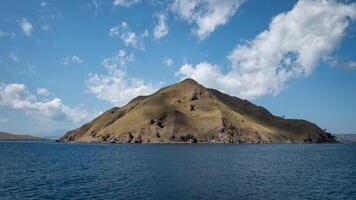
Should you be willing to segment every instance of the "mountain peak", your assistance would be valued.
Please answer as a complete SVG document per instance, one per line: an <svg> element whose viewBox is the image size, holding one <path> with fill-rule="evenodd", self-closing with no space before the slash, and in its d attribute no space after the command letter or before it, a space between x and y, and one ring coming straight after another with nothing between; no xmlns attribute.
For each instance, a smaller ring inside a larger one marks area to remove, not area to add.
<svg viewBox="0 0 356 200"><path fill-rule="evenodd" d="M178 83L178 84L185 83L191 84L194 85L200 85L198 82L191 78L187 78L185 79Z"/></svg>

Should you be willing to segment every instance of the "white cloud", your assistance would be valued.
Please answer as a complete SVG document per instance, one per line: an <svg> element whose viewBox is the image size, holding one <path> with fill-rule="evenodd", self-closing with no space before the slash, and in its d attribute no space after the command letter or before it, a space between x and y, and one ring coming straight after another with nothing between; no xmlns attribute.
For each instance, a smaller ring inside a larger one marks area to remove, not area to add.
<svg viewBox="0 0 356 200"><path fill-rule="evenodd" d="M30 36L31 36L33 29L33 27L31 23L25 18L23 18L21 24L20 24L22 29L25 34L25 35Z"/></svg>
<svg viewBox="0 0 356 200"><path fill-rule="evenodd" d="M140 2L140 0L114 0L113 3L114 6L118 6L129 7L132 5L136 4Z"/></svg>
<svg viewBox="0 0 356 200"><path fill-rule="evenodd" d="M50 25L49 24L45 24L41 26L41 30L42 29L46 31L48 31L50 29Z"/></svg>
<svg viewBox="0 0 356 200"><path fill-rule="evenodd" d="M127 32L122 36L122 40L123 40L126 46L132 45L130 46L136 47L137 45L137 39L138 41L136 34L136 33L128 31L129 32Z"/></svg>
<svg viewBox="0 0 356 200"><path fill-rule="evenodd" d="M8 37L12 39L15 38L16 34L13 32L5 32L0 29L0 37Z"/></svg>
<svg viewBox="0 0 356 200"><path fill-rule="evenodd" d="M167 17L163 14L158 14L157 17L157 22L154 28L154 37L157 39L159 39L167 35L169 31L169 28L167 24Z"/></svg>
<svg viewBox="0 0 356 200"><path fill-rule="evenodd" d="M23 111L36 117L40 117L41 119L57 121L78 122L85 120L87 120L93 116L86 111L75 108L72 108L62 103L61 99L57 98L47 101L40 101L26 89L25 85L17 83L6 84L4 83L0 83L0 107L10 109Z"/></svg>
<svg viewBox="0 0 356 200"><path fill-rule="evenodd" d="M107 70L107 74L89 74L89 79L86 81L87 85L88 91L93 94L98 98L109 102L115 105L119 106L123 105L133 98L140 95L147 95L152 93L158 89L158 86L154 86L153 84L146 84L143 80L134 78L129 78L126 71L126 63L133 60L133 54L127 55L124 50L120 50L117 54L103 60L102 64Z"/></svg>
<svg viewBox="0 0 356 200"><path fill-rule="evenodd" d="M82 64L83 62L83 60L77 56L75 55L71 56L69 56L64 59L62 63L65 65L78 64Z"/></svg>
<svg viewBox="0 0 356 200"><path fill-rule="evenodd" d="M109 36L112 37L119 37L120 33L119 29L120 27L119 26L115 26L115 27L110 28L109 32Z"/></svg>
<svg viewBox="0 0 356 200"><path fill-rule="evenodd" d="M204 39L219 26L226 24L230 18L232 16L236 13L240 6L243 2L243 0L175 0L172 6L173 12L177 13L181 18L185 20L189 23L197 26L193 28L193 32L197 35L199 39Z"/></svg>
<svg viewBox="0 0 356 200"><path fill-rule="evenodd" d="M98 3L96 0L92 0L93 6L94 4L95 12L94 10L94 15L97 15L98 13L99 4Z"/></svg>
<svg viewBox="0 0 356 200"><path fill-rule="evenodd" d="M144 38L149 36L149 31L146 29L142 34L141 32L141 37Z"/></svg>
<svg viewBox="0 0 356 200"><path fill-rule="evenodd" d="M144 44L144 38L148 36L148 32L147 30L140 34L138 34L134 32L131 31L126 21L122 22L120 26L117 26L110 28L109 32L109 36L112 37L116 37L120 38L123 42L125 46L130 46L137 49L143 50L145 49Z"/></svg>
<svg viewBox="0 0 356 200"><path fill-rule="evenodd" d="M11 52L9 53L9 57L12 61L16 62L19 62L20 60L17 55L13 52Z"/></svg>
<svg viewBox="0 0 356 200"><path fill-rule="evenodd" d="M51 28L55 29L55 25L52 22L55 20L62 19L63 17L61 13L57 11L57 6L51 3L41 2L39 11L38 12L38 20L40 25L41 23L41 26L40 26L42 30L47 31L51 29Z"/></svg>
<svg viewBox="0 0 356 200"><path fill-rule="evenodd" d="M169 67L173 65L174 63L172 59L170 58L166 58L168 57L164 58L163 62L165 66Z"/></svg>
<svg viewBox="0 0 356 200"><path fill-rule="evenodd" d="M209 87L213 87L237 96L244 98L253 98L267 94L277 94L286 87L288 81L301 77L310 75L317 66L323 56L327 56L335 50L345 33L346 28L356 17L356 4L344 4L326 0L312 1L302 0L297 3L291 11L275 16L269 26L269 29L261 33L252 40L238 46L227 56L231 63L227 73L222 73L218 66L204 62L200 63L194 67L188 64L183 65L175 75L183 77L191 77Z"/></svg>
<svg viewBox="0 0 356 200"><path fill-rule="evenodd" d="M323 59L323 61L329 65L334 68L354 69L356 69L356 62L354 61L349 60L336 57L332 56L325 56Z"/></svg>
<svg viewBox="0 0 356 200"><path fill-rule="evenodd" d="M45 88L39 88L36 90L37 94L45 96L48 96L49 95L49 91Z"/></svg>

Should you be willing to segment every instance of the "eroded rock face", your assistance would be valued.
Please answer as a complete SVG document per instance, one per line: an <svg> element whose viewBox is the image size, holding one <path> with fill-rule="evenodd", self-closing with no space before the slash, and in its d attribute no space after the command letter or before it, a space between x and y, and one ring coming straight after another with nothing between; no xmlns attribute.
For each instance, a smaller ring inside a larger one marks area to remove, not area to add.
<svg viewBox="0 0 356 200"><path fill-rule="evenodd" d="M200 99L202 96L202 92L200 91L195 90L192 94L192 95L190 99L190 101L194 101Z"/></svg>
<svg viewBox="0 0 356 200"><path fill-rule="evenodd" d="M135 143L142 143L142 139L140 135L139 135L135 137L133 141Z"/></svg>
<svg viewBox="0 0 356 200"><path fill-rule="evenodd" d="M149 96L140 96L134 99L124 106L120 108L116 107L107 111L92 121L75 130L70 131L58 141L63 142L91 142L114 143L209 143L312 143L337 142L331 134L324 131L314 124L303 120L290 120L274 116L264 108L253 104L245 100L230 96L213 89L207 89L200 85L192 79L186 79L180 83L164 88Z"/></svg>

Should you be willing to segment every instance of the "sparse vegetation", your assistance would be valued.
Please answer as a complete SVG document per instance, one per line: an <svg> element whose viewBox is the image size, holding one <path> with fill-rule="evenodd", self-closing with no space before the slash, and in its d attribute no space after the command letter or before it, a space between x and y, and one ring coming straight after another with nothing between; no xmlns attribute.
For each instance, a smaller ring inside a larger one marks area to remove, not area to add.
<svg viewBox="0 0 356 200"><path fill-rule="evenodd" d="M162 121L160 121L156 124L161 128L165 127L164 126Z"/></svg>
<svg viewBox="0 0 356 200"><path fill-rule="evenodd" d="M102 136L103 141L107 141L110 136L109 134L106 134Z"/></svg>
<svg viewBox="0 0 356 200"><path fill-rule="evenodd" d="M180 136L180 140L184 142L189 142L196 143L197 141L196 137L192 134L190 133L187 134L183 136Z"/></svg>
<svg viewBox="0 0 356 200"><path fill-rule="evenodd" d="M134 137L132 133L130 132L128 132L128 135L130 139L133 139Z"/></svg>
<svg viewBox="0 0 356 200"><path fill-rule="evenodd" d="M326 132L326 129L324 129L326 133L327 136L331 138L336 139L336 136L328 132Z"/></svg>

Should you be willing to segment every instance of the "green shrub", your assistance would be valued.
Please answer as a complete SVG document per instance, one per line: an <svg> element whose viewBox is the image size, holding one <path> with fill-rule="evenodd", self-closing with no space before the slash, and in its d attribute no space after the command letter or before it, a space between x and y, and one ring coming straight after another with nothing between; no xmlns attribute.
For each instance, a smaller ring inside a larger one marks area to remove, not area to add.
<svg viewBox="0 0 356 200"><path fill-rule="evenodd" d="M192 134L190 133L187 134L182 136L180 136L180 140L184 142L187 142L192 141L194 143L198 142L197 141L196 137Z"/></svg>

